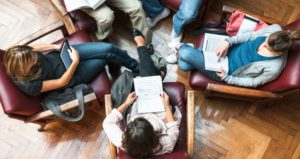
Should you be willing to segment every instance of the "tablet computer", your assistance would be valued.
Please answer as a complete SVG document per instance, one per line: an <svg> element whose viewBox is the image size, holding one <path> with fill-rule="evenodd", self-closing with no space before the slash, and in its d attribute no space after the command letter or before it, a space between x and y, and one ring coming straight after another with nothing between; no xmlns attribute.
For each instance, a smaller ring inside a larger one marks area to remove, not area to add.
<svg viewBox="0 0 300 159"><path fill-rule="evenodd" d="M64 65L66 68L67 69L69 68L72 62L72 60L68 51L69 49L71 50L70 46L67 40L65 40L61 48L60 52L60 56L64 64Z"/></svg>

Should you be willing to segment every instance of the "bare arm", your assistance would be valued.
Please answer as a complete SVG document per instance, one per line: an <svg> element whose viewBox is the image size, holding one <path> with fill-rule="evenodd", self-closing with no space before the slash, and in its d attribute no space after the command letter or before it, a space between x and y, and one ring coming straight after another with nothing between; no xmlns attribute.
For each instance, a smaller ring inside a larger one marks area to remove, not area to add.
<svg viewBox="0 0 300 159"><path fill-rule="evenodd" d="M167 123L175 121L171 108L171 107L169 103L169 95L168 97L167 93L164 92L161 96L162 101L166 111L166 117Z"/></svg>
<svg viewBox="0 0 300 159"><path fill-rule="evenodd" d="M60 78L56 79L43 81L43 84L41 92L46 92L52 90L53 90L66 86L70 81L73 76L73 75L76 70L79 63L79 54L73 47L71 52L69 49L69 52L72 60L72 64L70 66L66 71Z"/></svg>
<svg viewBox="0 0 300 159"><path fill-rule="evenodd" d="M59 50L61 46L58 44L34 44L36 45L31 45L31 47L35 50L33 51L42 52L51 51L55 50Z"/></svg>

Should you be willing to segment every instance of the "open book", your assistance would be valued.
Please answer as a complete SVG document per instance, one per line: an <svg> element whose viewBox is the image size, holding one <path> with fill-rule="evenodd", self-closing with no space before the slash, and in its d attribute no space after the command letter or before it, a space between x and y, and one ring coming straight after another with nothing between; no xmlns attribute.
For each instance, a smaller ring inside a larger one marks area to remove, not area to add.
<svg viewBox="0 0 300 159"><path fill-rule="evenodd" d="M139 113L160 112L165 111L164 106L160 97L161 96L159 95L163 93L162 84L162 80L160 76L151 76L147 77L144 77L134 78L134 85L136 94L138 97L137 101L138 109L138 113Z"/></svg>
<svg viewBox="0 0 300 159"><path fill-rule="evenodd" d="M218 61L218 58L216 54L216 49L225 39L225 38L229 36L221 35L217 34L205 33L203 47L203 51L205 63L205 69L207 70L219 72L223 69L226 72L228 72L228 57L222 58Z"/></svg>
<svg viewBox="0 0 300 159"><path fill-rule="evenodd" d="M76 10L82 8L90 8L95 9L103 3L104 3L105 0L64 0L65 5L68 12Z"/></svg>

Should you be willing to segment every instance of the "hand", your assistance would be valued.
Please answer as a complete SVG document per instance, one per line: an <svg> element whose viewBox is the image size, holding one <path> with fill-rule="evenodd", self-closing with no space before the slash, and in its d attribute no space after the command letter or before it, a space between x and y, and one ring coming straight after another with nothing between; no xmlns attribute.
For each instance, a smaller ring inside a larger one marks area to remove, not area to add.
<svg viewBox="0 0 300 159"><path fill-rule="evenodd" d="M52 44L54 50L59 51L61 47L61 45L59 44Z"/></svg>
<svg viewBox="0 0 300 159"><path fill-rule="evenodd" d="M219 62L220 58L224 58L227 54L229 47L229 43L225 40L223 43L218 46L216 50L216 55L218 56L218 60Z"/></svg>
<svg viewBox="0 0 300 159"><path fill-rule="evenodd" d="M77 50L75 50L72 46L70 51L70 49L68 49L68 51L70 55L71 60L72 58L72 62L74 62L78 64L80 59L80 56Z"/></svg>
<svg viewBox="0 0 300 159"><path fill-rule="evenodd" d="M218 77L223 78L225 76L225 72L222 68L220 72L216 72L217 76L220 76Z"/></svg>
<svg viewBox="0 0 300 159"><path fill-rule="evenodd" d="M127 107L131 105L138 97L139 96L136 96L135 92L130 93L127 97L127 98L124 103Z"/></svg>
<svg viewBox="0 0 300 159"><path fill-rule="evenodd" d="M163 92L164 93L160 95L162 102L165 108L170 107L169 100L169 95L168 97L167 93Z"/></svg>

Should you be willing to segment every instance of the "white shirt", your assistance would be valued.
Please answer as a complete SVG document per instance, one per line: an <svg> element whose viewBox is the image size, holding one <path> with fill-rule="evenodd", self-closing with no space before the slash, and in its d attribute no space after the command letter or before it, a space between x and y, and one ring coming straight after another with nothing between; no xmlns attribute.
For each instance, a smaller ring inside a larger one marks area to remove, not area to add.
<svg viewBox="0 0 300 159"><path fill-rule="evenodd" d="M175 121L166 123L166 114L165 112L157 113L152 113L138 114L137 111L137 105L135 102L132 107L131 113L128 116L128 122L129 122L135 119L135 118L142 117L149 121L153 127L155 131L159 130L164 134L160 138L160 144L162 145L162 149L154 155L159 155L172 152L175 145L179 136L179 128L182 116L177 106L175 106L176 110L174 114ZM122 114L116 109L113 109L111 113L106 117L103 123L103 128L110 141L116 146L122 148L122 136L124 132L123 132L117 124L121 122L123 118Z"/></svg>

